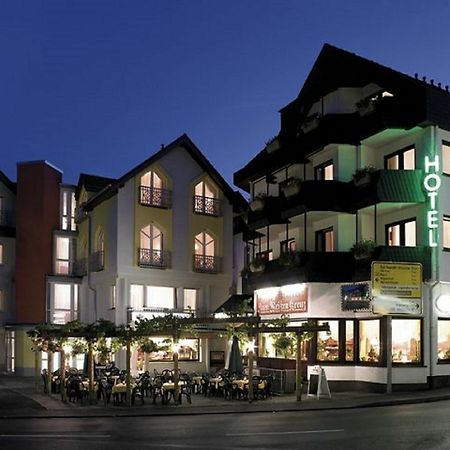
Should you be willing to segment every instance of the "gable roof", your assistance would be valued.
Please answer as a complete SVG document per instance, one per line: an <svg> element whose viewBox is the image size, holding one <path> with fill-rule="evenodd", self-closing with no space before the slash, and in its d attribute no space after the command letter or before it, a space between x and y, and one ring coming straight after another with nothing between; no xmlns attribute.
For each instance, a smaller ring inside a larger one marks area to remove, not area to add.
<svg viewBox="0 0 450 450"><path fill-rule="evenodd" d="M114 183L117 179L104 177L89 174L81 173L77 184L76 193L76 198L78 199L82 187L84 187L86 191L90 192L94 192L96 193L100 191L110 184Z"/></svg>
<svg viewBox="0 0 450 450"><path fill-rule="evenodd" d="M188 136L187 134L183 134L163 148L147 159L110 184L106 186L95 196L88 201L83 209L89 211L99 204L115 195L123 185L148 166L158 161L171 151L180 147L185 149L192 158L211 178L219 187L222 191L227 199L234 205L243 206L246 202L240 193L234 191Z"/></svg>
<svg viewBox="0 0 450 450"><path fill-rule="evenodd" d="M4 184L13 194L16 194L16 183L10 180L3 171L0 170L0 182Z"/></svg>

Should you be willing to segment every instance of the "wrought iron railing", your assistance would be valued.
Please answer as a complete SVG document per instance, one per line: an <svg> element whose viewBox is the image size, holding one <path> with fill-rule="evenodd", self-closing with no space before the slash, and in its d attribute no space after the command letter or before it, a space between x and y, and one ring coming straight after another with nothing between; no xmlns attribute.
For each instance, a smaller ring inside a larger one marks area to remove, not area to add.
<svg viewBox="0 0 450 450"><path fill-rule="evenodd" d="M218 273L220 270L220 258L215 256L194 255L193 268L195 272L208 273Z"/></svg>
<svg viewBox="0 0 450 450"><path fill-rule="evenodd" d="M74 260L73 267L73 275L78 276L85 276L87 273L87 258L82 258L75 261Z"/></svg>
<svg viewBox="0 0 450 450"><path fill-rule="evenodd" d="M91 254L91 255L89 259L89 268L91 272L95 272L102 271L104 268L104 251L98 251Z"/></svg>
<svg viewBox="0 0 450 450"><path fill-rule="evenodd" d="M221 215L221 203L220 199L216 198L194 195L194 212L200 214L208 215L212 216L216 216L216 217Z"/></svg>
<svg viewBox="0 0 450 450"><path fill-rule="evenodd" d="M171 208L172 198L171 192L170 190L151 187L149 186L139 186L139 194L140 204L144 206L150 206L164 208Z"/></svg>
<svg viewBox="0 0 450 450"><path fill-rule="evenodd" d="M160 268L168 268L170 265L170 254L168 251L148 249L144 248L139 248L139 266L143 267Z"/></svg>

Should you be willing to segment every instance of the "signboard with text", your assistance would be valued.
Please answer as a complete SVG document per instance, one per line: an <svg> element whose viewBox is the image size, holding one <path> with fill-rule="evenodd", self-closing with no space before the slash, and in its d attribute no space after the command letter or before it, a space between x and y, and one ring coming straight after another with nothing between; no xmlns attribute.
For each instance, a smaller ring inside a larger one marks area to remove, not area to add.
<svg viewBox="0 0 450 450"><path fill-rule="evenodd" d="M291 285L274 288L262 289L255 291L256 309L258 315L287 314L307 312L308 300L308 289L303 285Z"/></svg>
<svg viewBox="0 0 450 450"><path fill-rule="evenodd" d="M372 262L372 286L373 312L383 314L421 314L422 310L422 265L417 263Z"/></svg>

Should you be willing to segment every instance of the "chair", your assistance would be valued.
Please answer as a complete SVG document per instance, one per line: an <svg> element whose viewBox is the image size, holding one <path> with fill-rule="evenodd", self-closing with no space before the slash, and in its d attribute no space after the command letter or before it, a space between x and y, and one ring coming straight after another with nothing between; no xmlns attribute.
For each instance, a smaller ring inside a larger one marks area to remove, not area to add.
<svg viewBox="0 0 450 450"><path fill-rule="evenodd" d="M41 375L43 383L43 390L46 395L48 392L48 383L47 381L48 373L47 369L43 369L41 373Z"/></svg>
<svg viewBox="0 0 450 450"><path fill-rule="evenodd" d="M186 395L185 396L189 404L191 404L192 382L190 376L186 373L181 373L179 377L180 384L179 385L179 404L183 403L182 402L182 395Z"/></svg>
<svg viewBox="0 0 450 450"><path fill-rule="evenodd" d="M103 398L104 403L105 407L110 401L112 393L112 384L105 378L103 378L99 380L99 392L100 398Z"/></svg>
<svg viewBox="0 0 450 450"><path fill-rule="evenodd" d="M157 403L156 402L157 397L160 396L161 398L161 404L165 404L166 402L164 396L163 388L162 387L163 381L161 376L156 376L153 380L152 384L152 388L153 404Z"/></svg>

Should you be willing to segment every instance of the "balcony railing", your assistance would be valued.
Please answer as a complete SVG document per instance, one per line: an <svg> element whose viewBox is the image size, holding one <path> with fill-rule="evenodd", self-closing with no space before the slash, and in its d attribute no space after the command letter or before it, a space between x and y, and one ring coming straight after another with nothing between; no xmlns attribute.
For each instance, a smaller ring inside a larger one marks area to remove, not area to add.
<svg viewBox="0 0 450 450"><path fill-rule="evenodd" d="M139 248L139 266L142 267L154 268L158 268L162 269L170 267L170 254L168 251L148 249L144 248Z"/></svg>
<svg viewBox="0 0 450 450"><path fill-rule="evenodd" d="M194 255L193 265L193 269L195 272L206 273L212 273L212 274L220 272L220 258L215 256Z"/></svg>
<svg viewBox="0 0 450 450"><path fill-rule="evenodd" d="M104 251L98 251L91 254L91 255L89 259L89 268L91 272L95 272L102 271L104 268Z"/></svg>
<svg viewBox="0 0 450 450"><path fill-rule="evenodd" d="M86 217L86 215L83 208L84 204L84 202L82 205L76 206L75 211L75 222L78 223L82 222Z"/></svg>
<svg viewBox="0 0 450 450"><path fill-rule="evenodd" d="M73 264L73 275L76 276L83 276L87 275L87 262L88 262L87 258L77 259Z"/></svg>
<svg viewBox="0 0 450 450"><path fill-rule="evenodd" d="M217 217L221 215L221 201L217 198L194 195L194 212L198 214L202 214Z"/></svg>
<svg viewBox="0 0 450 450"><path fill-rule="evenodd" d="M170 190L151 187L149 186L139 186L139 192L140 204L144 206L166 208L170 208L172 203L172 196Z"/></svg>

